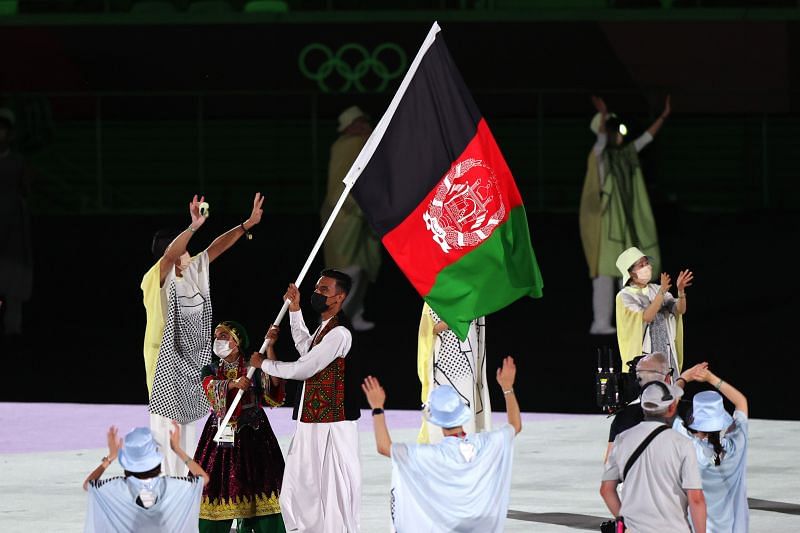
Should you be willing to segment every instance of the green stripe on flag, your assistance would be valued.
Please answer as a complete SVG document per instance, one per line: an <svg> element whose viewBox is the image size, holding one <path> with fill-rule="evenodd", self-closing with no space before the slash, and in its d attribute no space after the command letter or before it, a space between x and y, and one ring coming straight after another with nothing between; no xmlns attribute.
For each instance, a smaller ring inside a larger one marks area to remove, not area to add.
<svg viewBox="0 0 800 533"><path fill-rule="evenodd" d="M524 207L520 205L512 209L506 222L497 228L487 240L456 262L441 270L437 275L435 284L424 299L463 341L466 337L470 322L474 319L500 310L523 296L541 297L543 284L541 275L530 240L527 217Z"/></svg>

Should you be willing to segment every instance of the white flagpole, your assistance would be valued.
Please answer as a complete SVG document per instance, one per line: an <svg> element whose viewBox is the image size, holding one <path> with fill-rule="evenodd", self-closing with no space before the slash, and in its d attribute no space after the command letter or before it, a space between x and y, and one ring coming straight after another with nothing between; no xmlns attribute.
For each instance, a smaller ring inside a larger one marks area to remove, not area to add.
<svg viewBox="0 0 800 533"><path fill-rule="evenodd" d="M301 284L333 223L351 190L377 148L400 102L424 55L433 43L436 35L440 30L438 23L434 22L387 110L373 131L343 180L345 187L295 282L296 287ZM226 414L213 440L218 442L232 415L239 403L244 391L239 390L231 404L228 408ZM279 324L287 311L289 304L288 299L284 303L273 324ZM269 342L266 338L259 351L262 355L266 352ZM249 367L247 377L251 379L255 371L255 367Z"/></svg>

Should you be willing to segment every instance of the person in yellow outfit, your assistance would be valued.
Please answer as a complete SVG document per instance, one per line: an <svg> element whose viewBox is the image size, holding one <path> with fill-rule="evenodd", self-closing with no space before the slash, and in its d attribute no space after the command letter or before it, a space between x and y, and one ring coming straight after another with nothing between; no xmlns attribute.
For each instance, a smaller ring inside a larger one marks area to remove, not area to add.
<svg viewBox="0 0 800 533"><path fill-rule="evenodd" d="M693 273L689 270L683 270L678 274L676 283L678 291L678 297L671 295L672 280L668 273L661 272L660 277L660 284L650 283L653 273L652 259L635 247L630 247L620 254L616 262L617 267L622 275L623 287L616 296L616 309L617 335L622 367L638 355L660 352L667 356L673 381L680 376L683 360L683 326L682 317L687 311L686 288L692 285Z"/></svg>
<svg viewBox="0 0 800 533"><path fill-rule="evenodd" d="M381 242L369 225L361 209L352 197L348 196L331 227L323 245L324 259L326 268L339 270L350 276L353 282L352 289L343 307L356 331L365 331L374 328L374 323L364 318L364 301L369 284L376 280L381 262ZM343 179L372 133L369 117L358 106L350 106L338 116L338 137L331 147L326 195L321 210L321 224L325 224L344 189Z"/></svg>
<svg viewBox="0 0 800 533"><path fill-rule="evenodd" d="M464 424L465 431L472 433L491 430L491 407L486 375L486 366L485 317L482 316L472 321L466 339L462 341L426 302L423 307L420 319L418 339L418 375L422 386L421 397L423 403L427 402L430 392L441 385L451 385L472 414L471 419ZM418 444L435 444L442 440L442 433L439 427L431 424L423 415L422 423L418 437Z"/></svg>
<svg viewBox="0 0 800 533"><path fill-rule="evenodd" d="M163 470L166 475L185 476L188 468L169 448L169 433L173 419L180 424L182 438L181 447L194 456L197 439L193 422L208 415L210 407L201 385L201 369L211 362L213 333L209 265L261 220L263 196L256 192L251 214L244 222L219 236L201 253L191 257L187 250L189 241L205 222L208 216L200 211L205 198L195 196L189 204L191 224L169 241L172 236L163 232L157 233L153 241L153 255L158 259L143 277L141 287L147 320L145 329L144 352L146 379L149 398L150 426L154 437L164 452Z"/></svg>

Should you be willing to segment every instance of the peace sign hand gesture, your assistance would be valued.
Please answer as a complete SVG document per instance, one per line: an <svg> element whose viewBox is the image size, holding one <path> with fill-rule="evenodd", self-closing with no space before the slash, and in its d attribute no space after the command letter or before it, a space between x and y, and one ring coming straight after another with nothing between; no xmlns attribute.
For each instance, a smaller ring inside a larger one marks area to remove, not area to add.
<svg viewBox="0 0 800 533"><path fill-rule="evenodd" d="M255 195L253 202L253 206L250 217L245 221L244 225L248 230L252 227L260 223L263 212L262 206L264 201L264 197L259 191Z"/></svg>

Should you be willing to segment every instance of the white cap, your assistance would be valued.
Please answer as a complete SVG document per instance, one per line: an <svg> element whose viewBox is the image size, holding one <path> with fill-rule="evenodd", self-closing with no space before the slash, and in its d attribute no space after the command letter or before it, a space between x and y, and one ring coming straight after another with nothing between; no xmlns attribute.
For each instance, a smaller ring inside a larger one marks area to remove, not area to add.
<svg viewBox="0 0 800 533"><path fill-rule="evenodd" d="M358 118L363 118L367 119L370 117L357 106L351 106L343 111L338 118L338 123L339 123L337 131L342 132Z"/></svg>

